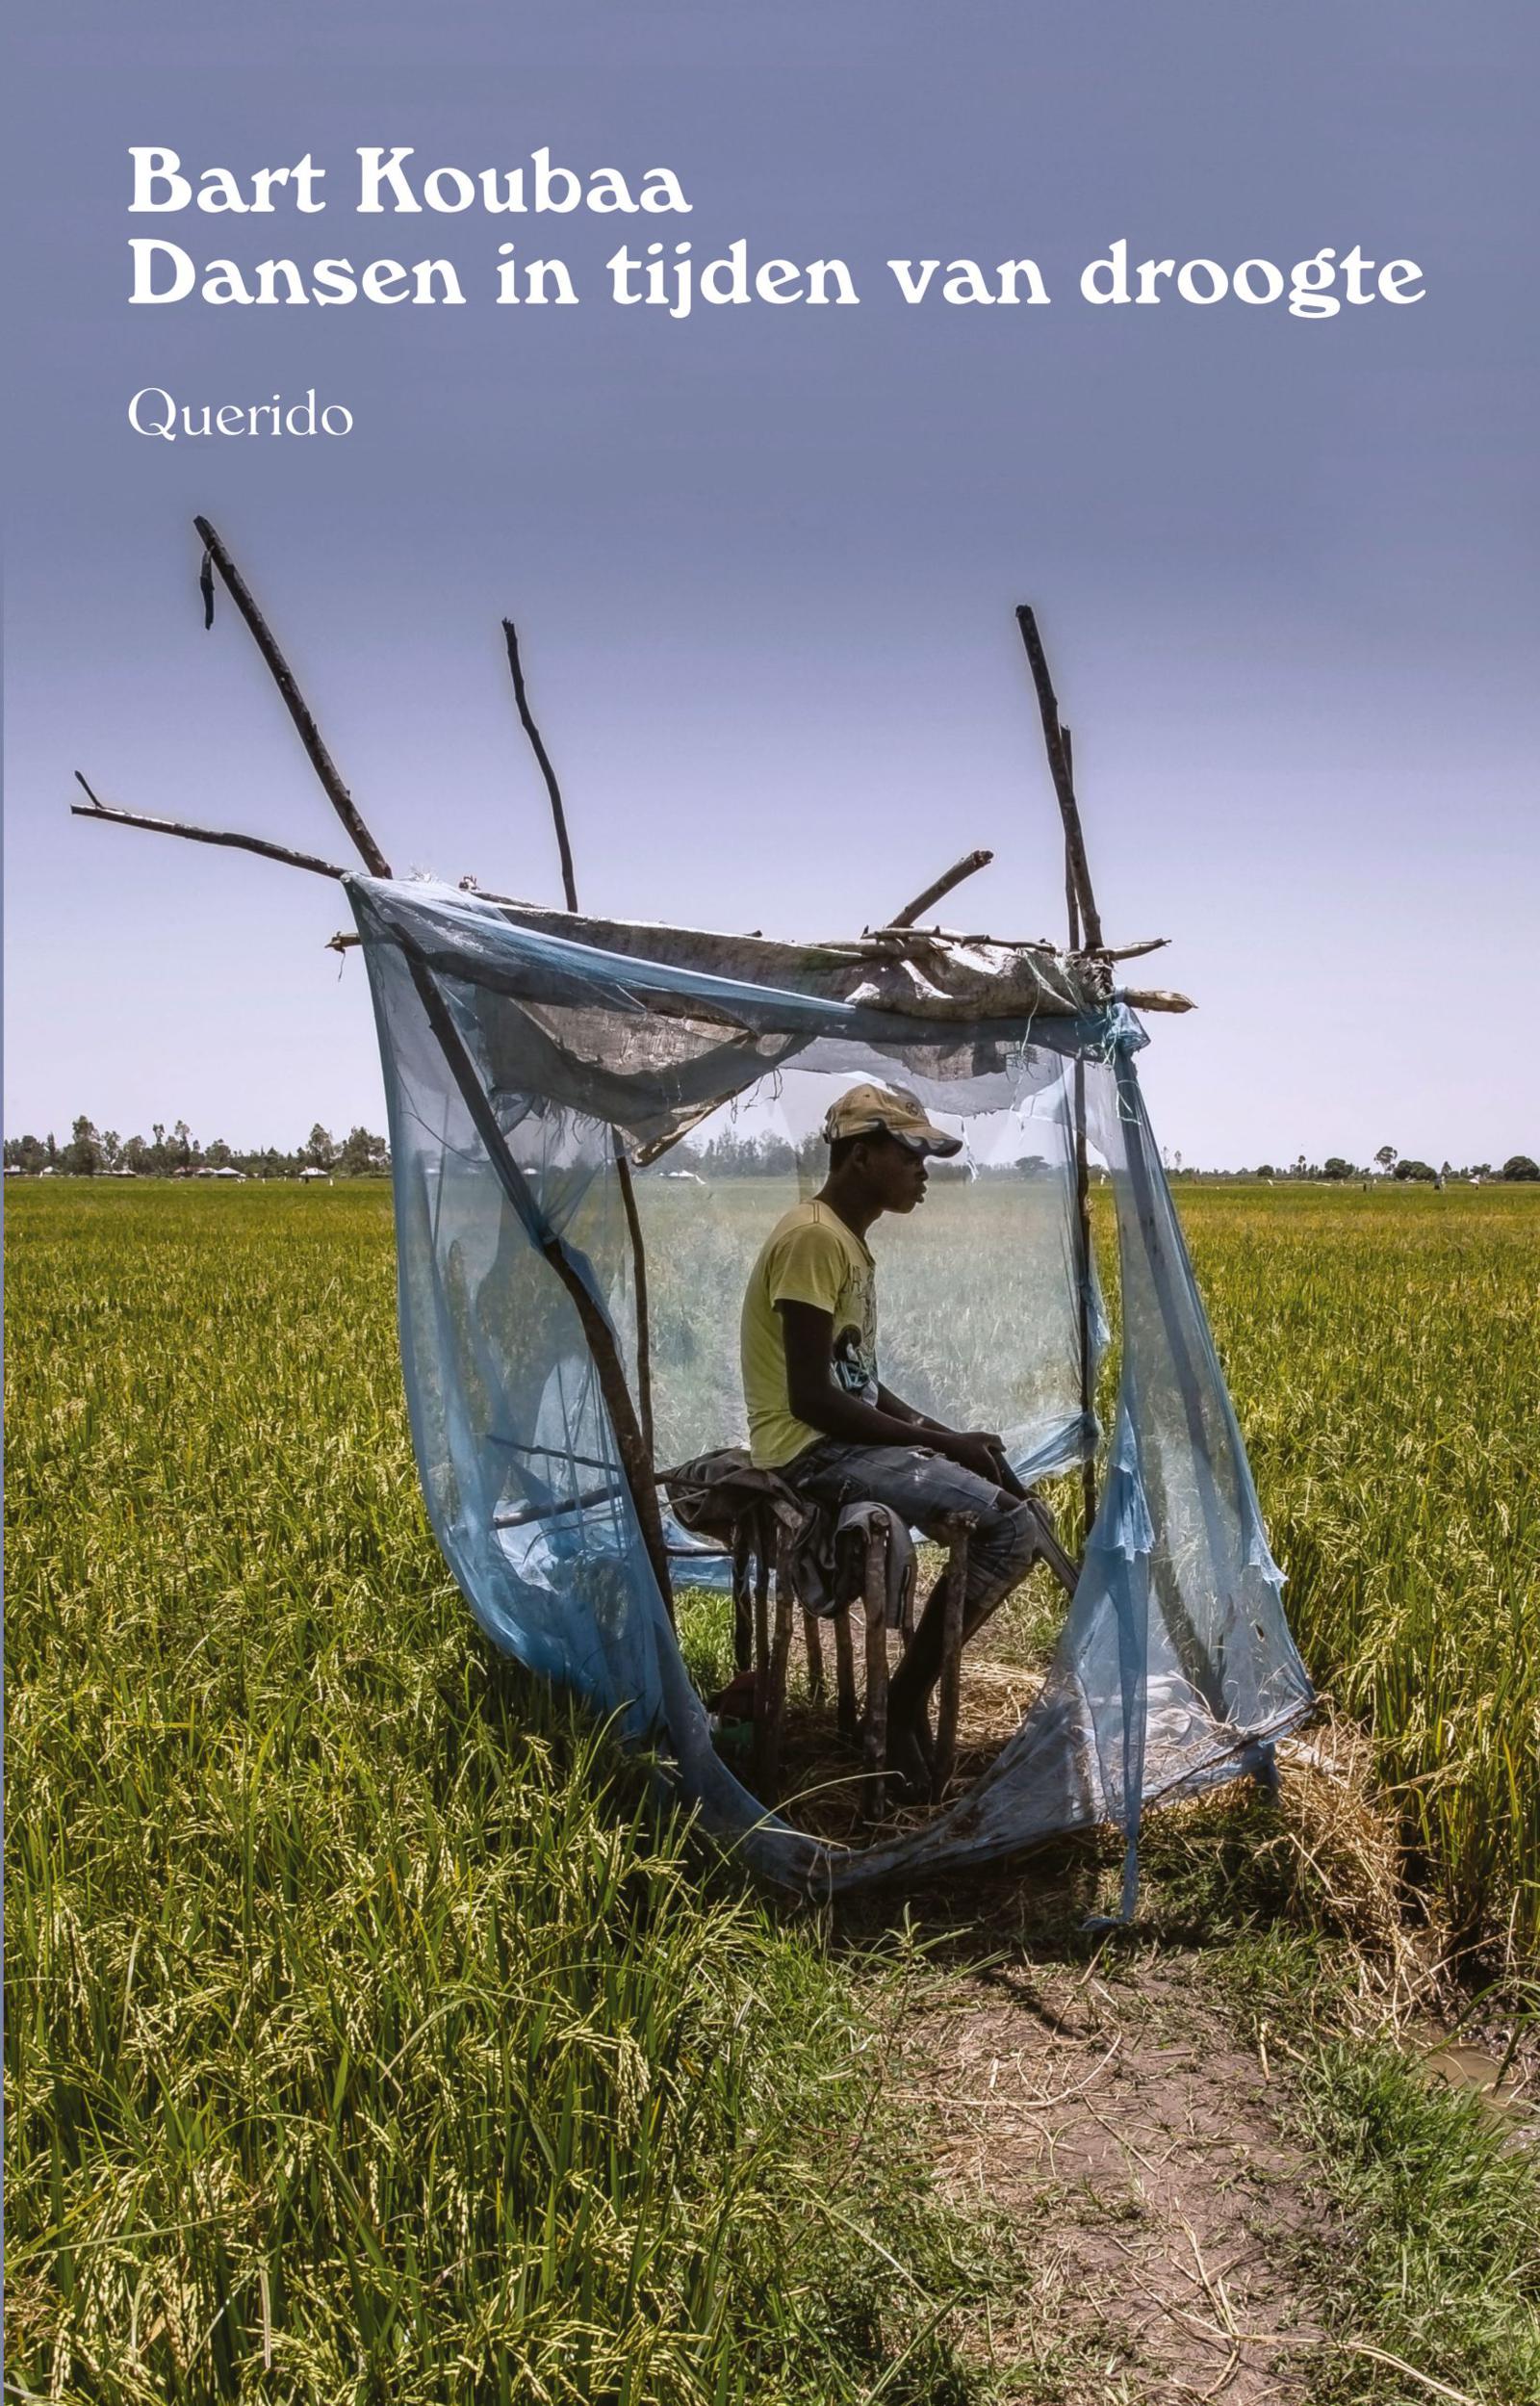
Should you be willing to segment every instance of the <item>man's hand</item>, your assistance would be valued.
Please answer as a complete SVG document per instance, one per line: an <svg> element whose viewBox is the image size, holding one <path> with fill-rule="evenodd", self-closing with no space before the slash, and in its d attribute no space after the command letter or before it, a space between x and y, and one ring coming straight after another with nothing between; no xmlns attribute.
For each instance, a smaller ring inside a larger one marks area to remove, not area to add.
<svg viewBox="0 0 1540 2406"><path fill-rule="evenodd" d="M928 1434L928 1441L935 1450L1016 1497L1025 1493L1007 1461L1003 1441L998 1434L979 1431L969 1432L936 1431Z"/></svg>

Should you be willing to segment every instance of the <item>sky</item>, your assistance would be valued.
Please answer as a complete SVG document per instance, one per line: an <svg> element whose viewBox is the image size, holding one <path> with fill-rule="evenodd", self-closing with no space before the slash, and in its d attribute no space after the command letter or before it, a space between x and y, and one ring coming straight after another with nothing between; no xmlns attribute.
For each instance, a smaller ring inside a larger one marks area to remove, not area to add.
<svg viewBox="0 0 1540 2406"><path fill-rule="evenodd" d="M1540 39L1527 7L1310 0L1269 11L1190 0L593 4L185 8L86 0L12 23L4 168L13 231L7 264L6 1106L9 1132L189 1122L204 1140L294 1146L312 1125L384 1125L364 970L324 948L347 904L322 878L71 817L74 770L119 807L244 830L342 862L348 849L235 611L203 632L193 512L214 519L274 624L346 779L393 865L560 901L545 798L512 710L499 620L518 620L533 703L567 793L583 906L619 915L827 937L883 918L963 849L991 845L997 860L942 915L1001 935L1063 933L1060 830L1013 607L1036 607L1074 746L1090 863L1109 941L1173 940L1138 976L1192 995L1195 1012L1155 1021L1142 1071L1167 1152L1215 1167L1378 1149L1461 1163L1540 1151L1540 1093L1525 1028L1536 945L1536 357L1530 107ZM193 258L449 257L464 307L131 305L133 236L178 241ZM1296 262L1329 246L1419 265L1423 299L1299 319L1280 305L1089 306L1079 273L1122 238L1132 259ZM356 216L357 147L412 145L412 172L556 164L678 175L690 215ZM849 266L857 305L614 306L603 262L644 242ZM189 175L314 160L327 168L322 214L130 216L132 145L174 148ZM130 397L153 386L192 408L318 399L352 413L346 436L147 439L128 424ZM1047 306L906 305L886 260L1037 260ZM578 306L494 306L498 243L569 264Z"/></svg>

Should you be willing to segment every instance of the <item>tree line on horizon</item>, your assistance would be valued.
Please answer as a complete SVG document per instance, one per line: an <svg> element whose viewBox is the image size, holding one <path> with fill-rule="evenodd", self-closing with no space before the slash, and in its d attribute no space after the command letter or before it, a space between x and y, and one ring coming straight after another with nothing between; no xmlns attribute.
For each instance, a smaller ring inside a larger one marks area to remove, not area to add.
<svg viewBox="0 0 1540 2406"><path fill-rule="evenodd" d="M218 1136L205 1146L180 1119L167 1130L166 1124L154 1123L150 1139L136 1134L123 1138L115 1130L99 1131L87 1116L74 1119L69 1140L61 1146L54 1134L6 1137L3 1150L5 1168L36 1175L47 1170L68 1176L189 1177L203 1171L232 1170L255 1178L296 1177L307 1169L344 1177L384 1176L391 1168L387 1139L357 1125L339 1144L319 1122L295 1150L236 1148Z"/></svg>
<svg viewBox="0 0 1540 2406"><path fill-rule="evenodd" d="M1368 1165L1357 1165L1339 1155L1328 1156L1322 1164L1309 1163L1302 1152L1292 1165L1260 1164L1255 1171L1244 1170L1224 1175L1275 1181L1282 1179L1333 1182L1367 1179L1378 1176L1398 1181L1436 1184L1482 1182L1491 1179L1512 1182L1540 1181L1540 1164L1525 1153L1511 1154L1499 1168L1486 1161L1456 1167L1446 1158L1438 1167L1417 1157L1400 1155L1395 1146L1381 1146ZM1178 1154L1176 1175L1182 1175Z"/></svg>
<svg viewBox="0 0 1540 2406"><path fill-rule="evenodd" d="M1484 1161L1456 1168L1447 1159L1438 1168L1385 1145L1366 1166L1334 1154L1322 1163L1308 1161L1303 1152L1291 1164L1261 1163L1254 1169L1205 1171L1185 1162L1179 1151L1166 1160L1167 1173L1174 1179L1208 1178L1344 1182L1382 1176L1403 1182L1527 1181L1540 1180L1540 1164L1525 1153L1512 1154L1498 1168ZM751 1176L788 1176L799 1170L821 1172L827 1157L823 1138L814 1132L796 1145L773 1132L746 1135L728 1129L702 1146L680 1145L679 1164L708 1179ZM933 1179L1013 1177L1047 1177L1057 1175L1054 1164L1040 1154L1026 1154L1004 1162L970 1166L962 1161L934 1161L929 1165ZM1093 1163L1092 1177L1106 1175Z"/></svg>
<svg viewBox="0 0 1540 2406"><path fill-rule="evenodd" d="M50 1171L68 1176L185 1177L225 1169L259 1178L296 1177L308 1169L346 1177L385 1176L391 1167L387 1139L355 1125L340 1143L319 1122L295 1150L234 1148L221 1137L204 1145L180 1119L169 1128L154 1123L151 1138L100 1130L83 1115L74 1119L68 1142L27 1134L4 1140L4 1167L31 1175ZM1484 1161L1456 1168L1447 1159L1438 1167L1386 1145L1364 1166L1335 1154L1317 1164L1300 1153L1291 1165L1263 1162L1254 1169L1202 1171L1175 1152L1165 1165L1174 1180L1206 1177L1339 1183L1374 1177L1416 1183L1540 1182L1540 1163L1527 1154L1514 1153L1498 1167ZM796 1144L769 1130L747 1135L728 1128L702 1145L681 1144L669 1158L674 1167L707 1180L822 1172L827 1156L822 1136L811 1132ZM933 1161L932 1176L940 1180L1054 1176L1054 1165L1041 1155L1026 1154L1006 1162L970 1167L962 1162Z"/></svg>

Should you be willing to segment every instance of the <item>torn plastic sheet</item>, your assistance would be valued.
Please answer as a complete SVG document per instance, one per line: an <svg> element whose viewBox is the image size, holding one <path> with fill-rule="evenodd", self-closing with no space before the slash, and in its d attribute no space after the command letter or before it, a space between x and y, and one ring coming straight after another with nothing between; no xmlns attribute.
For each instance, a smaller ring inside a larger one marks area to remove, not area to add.
<svg viewBox="0 0 1540 2406"><path fill-rule="evenodd" d="M944 1022L603 950L515 922L475 895L357 877L347 883L372 978L392 1131L402 1358L414 1442L432 1527L473 1613L490 1639L659 1752L706 1826L768 1877L815 1894L1001 1858L1057 1833L1111 1823L1128 1841L1123 1910L1131 1911L1142 1809L1235 1772L1310 1711L1313 1693L1290 1634L1250 1473L1140 1092L1134 1058L1144 1035L1124 1007ZM1116 1211L1121 1383L1098 1513L1041 1692L988 1770L923 1829L846 1850L796 1830L755 1798L717 1756L647 1554L578 1314L542 1246L559 1238L625 1351L632 1343L629 1249L612 1146L667 1148L635 1180L652 1262L656 1459L664 1463L743 1439L736 1362L736 1308L757 1243L791 1201L823 1098L858 1076L905 1083L964 1136L973 1177L948 1193L952 1245L906 1229L882 1251L884 1378L954 1425L996 1425L1029 1479L1070 1466L1093 1436L1083 1415L1072 1090L1076 1063ZM451 1020L514 1169L511 1192L451 1075L424 1003L424 982ZM779 1176L718 1176L732 1139L788 1164Z"/></svg>

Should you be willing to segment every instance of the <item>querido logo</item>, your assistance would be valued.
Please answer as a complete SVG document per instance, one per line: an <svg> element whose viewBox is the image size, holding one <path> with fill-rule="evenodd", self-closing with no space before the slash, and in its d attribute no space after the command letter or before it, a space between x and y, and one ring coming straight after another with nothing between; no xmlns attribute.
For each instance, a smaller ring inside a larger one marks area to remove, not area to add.
<svg viewBox="0 0 1540 2406"><path fill-rule="evenodd" d="M316 388L308 388L302 400L288 404L278 393L263 403L180 403L167 388L149 385L134 393L128 405L128 421L136 435L167 442L205 438L346 436L353 430L354 419L350 409L337 402L318 403Z"/></svg>

